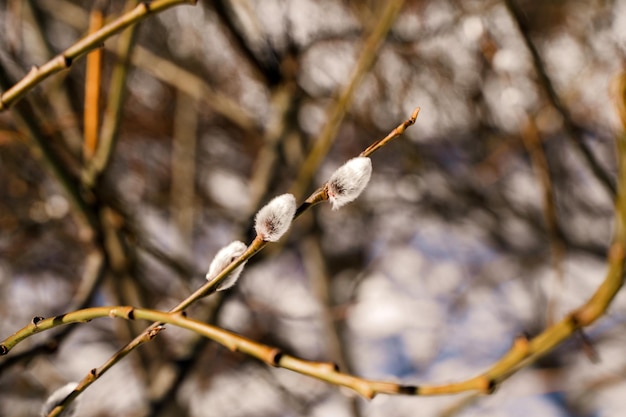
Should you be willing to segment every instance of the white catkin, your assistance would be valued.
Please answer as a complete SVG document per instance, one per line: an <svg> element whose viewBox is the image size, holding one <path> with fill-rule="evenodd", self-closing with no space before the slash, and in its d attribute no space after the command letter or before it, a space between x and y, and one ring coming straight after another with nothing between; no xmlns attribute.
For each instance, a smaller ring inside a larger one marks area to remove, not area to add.
<svg viewBox="0 0 626 417"><path fill-rule="evenodd" d="M45 417L68 396L79 384L75 382L70 382L65 385L57 389L48 397L41 410L41 416ZM76 413L76 408L78 403L79 397L69 405L59 414L62 417L73 417Z"/></svg>
<svg viewBox="0 0 626 417"><path fill-rule="evenodd" d="M247 247L242 241L234 241L229 244L218 251L211 262L209 269L206 275L206 279L210 281L214 278L227 266L242 255L246 251ZM233 286L237 281L246 263L244 262L227 275L217 287L217 291L225 290Z"/></svg>
<svg viewBox="0 0 626 417"><path fill-rule="evenodd" d="M356 157L349 160L335 171L329 180L327 189L330 203L331 202L333 211L356 199L366 187L370 179L372 171L372 164L370 158L366 157Z"/></svg>
<svg viewBox="0 0 626 417"><path fill-rule="evenodd" d="M257 235L265 241L275 242L279 240L280 238L289 228L296 211L296 202L295 197L291 194L284 194L274 198L258 212L255 218L255 228Z"/></svg>

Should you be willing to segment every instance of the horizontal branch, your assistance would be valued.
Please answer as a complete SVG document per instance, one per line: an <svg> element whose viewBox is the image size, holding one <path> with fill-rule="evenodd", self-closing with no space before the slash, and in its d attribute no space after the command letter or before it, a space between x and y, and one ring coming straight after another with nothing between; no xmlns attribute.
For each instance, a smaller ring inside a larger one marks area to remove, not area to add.
<svg viewBox="0 0 626 417"><path fill-rule="evenodd" d="M132 10L106 25L99 30L83 38L61 53L40 67L34 66L24 78L0 95L0 111L5 110L29 91L48 77L70 67L74 61L94 49L101 47L105 40L139 21L149 14L160 12L174 6L182 4L195 4L197 0L156 0L152 2L143 2Z"/></svg>
<svg viewBox="0 0 626 417"><path fill-rule="evenodd" d="M262 344L237 334L203 322L189 318L182 312L171 313L125 306L114 306L112 307L97 307L80 310L50 318L35 317L30 324L21 329L0 344L0 354L5 355L18 344L25 339L38 333L52 329L63 325L75 323L86 323L94 319L106 317L130 320L144 320L169 324L195 332L220 344L232 351L243 353L258 359L271 366L287 369L325 381L332 384L347 387L367 398L373 398L377 393L396 394L416 394L418 390L414 387L405 386L390 382L367 380L340 372L335 364L327 362L307 361L284 353L281 349ZM95 367L90 373L92 379L96 379L100 375Z"/></svg>

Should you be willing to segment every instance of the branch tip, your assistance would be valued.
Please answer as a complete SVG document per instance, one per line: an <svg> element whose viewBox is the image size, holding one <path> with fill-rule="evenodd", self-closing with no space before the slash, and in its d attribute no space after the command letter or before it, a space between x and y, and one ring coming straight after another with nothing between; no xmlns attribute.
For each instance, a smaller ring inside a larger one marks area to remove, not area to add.
<svg viewBox="0 0 626 417"><path fill-rule="evenodd" d="M414 124L418 116L421 109L420 107L416 107L413 112L410 119L411 124Z"/></svg>

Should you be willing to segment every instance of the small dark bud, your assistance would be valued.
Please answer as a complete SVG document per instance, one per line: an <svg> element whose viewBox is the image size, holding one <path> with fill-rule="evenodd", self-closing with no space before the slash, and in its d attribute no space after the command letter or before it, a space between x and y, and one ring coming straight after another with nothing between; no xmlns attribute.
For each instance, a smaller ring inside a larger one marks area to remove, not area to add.
<svg viewBox="0 0 626 417"><path fill-rule="evenodd" d="M418 395L419 393L419 387L417 386L406 385L404 386L400 386L398 392L398 394L405 395Z"/></svg>

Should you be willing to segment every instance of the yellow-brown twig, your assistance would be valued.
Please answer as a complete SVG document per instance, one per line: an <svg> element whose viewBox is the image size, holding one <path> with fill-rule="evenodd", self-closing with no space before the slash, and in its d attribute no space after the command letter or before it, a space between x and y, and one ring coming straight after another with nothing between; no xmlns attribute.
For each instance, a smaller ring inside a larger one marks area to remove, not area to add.
<svg viewBox="0 0 626 417"><path fill-rule="evenodd" d="M359 156L368 157L376 151L382 147L395 138L403 134L406 129L414 124L418 116L420 111L418 106L412 113L411 117L398 126L392 131L384 138L374 143L364 150Z"/></svg>
<svg viewBox="0 0 626 417"><path fill-rule="evenodd" d="M146 320L169 324L193 331L218 343L233 351L238 351L256 358L272 366L281 367L328 382L335 385L348 387L366 398L371 398L380 393L391 394L416 394L416 387L400 385L396 383L363 379L340 372L335 364L327 362L317 362L309 361L285 354L278 348L265 345L228 331L187 317L182 312L164 312L127 306L109 306L85 309L46 319L39 317L35 317L30 324L19 330L0 344L0 354L6 354L21 341L35 334L63 325L73 323L85 323L97 318L109 317L130 320ZM56 415L74 398L70 395L63 404L52 411L50 415ZM92 369L88 377L93 381L100 376L99 369ZM156 330L145 335L146 340L153 338L159 330Z"/></svg>
<svg viewBox="0 0 626 417"><path fill-rule="evenodd" d="M562 285L564 281L563 260L565 253L565 246L561 237L555 197L549 170L548 162L536 126L531 118L524 116L523 124L521 127L521 135L522 141L531 160L532 165L539 182L542 191L543 207L543 215L548 233L550 243L551 261L556 277L554 289ZM546 315L547 319L547 324L553 324L555 309L556 308L554 294L550 294L548 302Z"/></svg>
<svg viewBox="0 0 626 417"><path fill-rule="evenodd" d="M138 25L134 25L120 35L116 50L118 59L112 70L110 85L108 89L108 101L103 114L102 127L97 147L93 156L86 164L81 175L81 180L84 187L89 189L94 186L99 176L105 169L109 161L117 140L122 111L122 106L125 95L127 77L130 65L130 59L135 43L136 34ZM130 10L137 5L137 0L128 0L124 10Z"/></svg>
<svg viewBox="0 0 626 417"><path fill-rule="evenodd" d="M96 32L85 37L40 67L34 66L24 78L0 95L0 111L5 110L38 84L50 76L71 66L74 61L100 45L107 39L139 21L151 13L156 13L177 5L186 4L195 4L197 0L156 0L149 3L145 2L140 4L131 11L119 17Z"/></svg>
<svg viewBox="0 0 626 417"><path fill-rule="evenodd" d="M389 31L397 15L403 6L404 0L390 0L385 6L378 21L376 26L366 40L358 60L352 72L348 83L341 91L337 99L327 109L328 118L324 127L304 162L292 189L292 193L299 198L304 194L309 186L311 178L324 157L328 152L338 131L340 123L349 108L354 92L365 74L372 66L382 43L386 35Z"/></svg>
<svg viewBox="0 0 626 417"><path fill-rule="evenodd" d="M85 96L84 113L84 130L83 153L83 160L87 163L91 160L96 151L99 131L99 114L100 88L102 72L102 49L98 48L87 55L86 64ZM101 29L104 23L104 5L102 1L98 1L94 3L90 16L89 23L89 34L92 34Z"/></svg>

